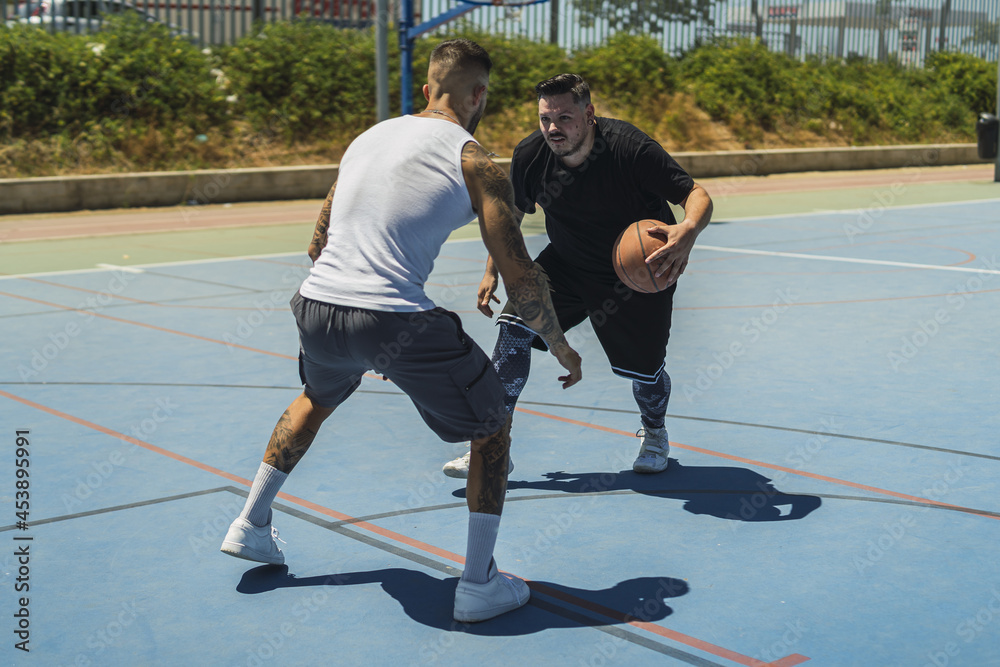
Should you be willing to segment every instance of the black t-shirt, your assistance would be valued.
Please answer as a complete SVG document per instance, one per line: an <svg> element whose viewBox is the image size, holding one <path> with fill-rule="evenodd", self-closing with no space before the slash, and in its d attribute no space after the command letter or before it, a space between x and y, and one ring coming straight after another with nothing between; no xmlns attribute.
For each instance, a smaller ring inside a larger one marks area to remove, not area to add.
<svg viewBox="0 0 1000 667"><path fill-rule="evenodd" d="M693 180L657 142L631 124L616 119L597 118L597 129L594 146L586 161L577 168L565 167L549 148L539 130L520 142L514 151L510 171L516 206L525 213L534 213L537 203L545 211L546 229L552 248L565 262L594 276L604 278L611 282L617 280L611 262L612 248L620 232L634 222L643 219L656 219L671 225L676 223L667 201L676 205L685 199L694 185Z"/></svg>

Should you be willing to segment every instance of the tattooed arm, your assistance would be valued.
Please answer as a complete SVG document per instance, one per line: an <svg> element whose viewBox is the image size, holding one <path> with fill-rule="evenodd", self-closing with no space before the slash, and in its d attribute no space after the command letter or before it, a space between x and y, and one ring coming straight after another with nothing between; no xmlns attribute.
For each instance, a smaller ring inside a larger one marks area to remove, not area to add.
<svg viewBox="0 0 1000 667"><path fill-rule="evenodd" d="M493 260L492 256L488 256L485 271L477 293L477 306L478 310L491 319L494 314L490 304L491 302L500 303L499 299L495 295L498 285L498 271L496 265ZM514 209L515 217L519 227L524 217L524 213L515 207Z"/></svg>
<svg viewBox="0 0 1000 667"><path fill-rule="evenodd" d="M485 150L476 142L470 142L463 148L462 161L465 180L469 190L473 208L478 215L483 238L494 264L503 278L508 296L520 316L530 328L543 338L552 353L570 374L559 378L565 389L580 380L580 356L568 344L556 316L550 297L548 281L542 269L530 259L519 226L519 220L513 200L513 188L503 171L489 159Z"/></svg>
<svg viewBox="0 0 1000 667"><path fill-rule="evenodd" d="M329 227L332 203L336 187L336 181L327 196L316 224L313 237L307 251L314 264L319 257L327 242L327 232Z"/></svg>

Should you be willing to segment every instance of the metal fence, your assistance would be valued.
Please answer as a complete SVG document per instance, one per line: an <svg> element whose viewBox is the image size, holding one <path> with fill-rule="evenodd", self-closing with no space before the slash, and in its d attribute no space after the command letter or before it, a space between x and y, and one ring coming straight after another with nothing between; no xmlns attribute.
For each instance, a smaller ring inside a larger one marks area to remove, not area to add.
<svg viewBox="0 0 1000 667"><path fill-rule="evenodd" d="M22 2L0 0L0 16L6 17L8 26L18 22L36 25L45 30L84 33L99 29L104 18L110 14L137 13L148 20L167 24L173 33L182 35L202 46L230 43L251 32L255 22L286 20L301 17L324 21L340 27L365 29L375 24L374 2L370 0L26 0Z"/></svg>
<svg viewBox="0 0 1000 667"><path fill-rule="evenodd" d="M460 21L484 31L539 41L552 41L571 51L599 45L619 30L654 35L666 52L678 55L707 40L737 36L757 36L771 48L801 59L811 55L895 59L908 64L921 64L929 52L943 49L963 51L992 60L998 59L998 23L1000 0L676 0L668 4L658 0L551 0L530 6L483 6L465 15ZM98 27L104 14L138 11L203 45L229 43L250 32L255 20L274 21L303 16L345 27L368 28L374 23L374 0L24 0L0 0L0 15L11 21L35 23L46 29L85 32ZM457 0L421 0L416 22L430 19L454 7ZM674 15L658 16L652 8L672 6ZM392 16L398 9L398 2L390 2Z"/></svg>
<svg viewBox="0 0 1000 667"><path fill-rule="evenodd" d="M520 7L486 6L468 15L467 21L480 29L537 40L556 41L570 51L598 45L619 30L655 36L665 51L677 56L706 40L739 36L757 36L771 48L799 58L815 55L845 58L854 56L882 60L895 58L905 63L920 64L928 53L942 48L974 54L990 60L997 60L1000 5L998 0L695 0L670 3L654 0L551 0L545 3ZM645 7L670 5L691 8L682 15L657 17ZM434 16L450 6L450 0L423 0L424 16Z"/></svg>

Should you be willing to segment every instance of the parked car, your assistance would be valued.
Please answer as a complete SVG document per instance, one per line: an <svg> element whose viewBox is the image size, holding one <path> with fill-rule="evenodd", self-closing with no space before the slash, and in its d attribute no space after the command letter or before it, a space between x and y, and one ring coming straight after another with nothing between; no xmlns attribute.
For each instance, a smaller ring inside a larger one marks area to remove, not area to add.
<svg viewBox="0 0 1000 667"><path fill-rule="evenodd" d="M38 25L46 30L76 32L90 32L99 30L106 16L118 14L133 14L150 23L162 23L168 27L172 35L181 36L190 41L198 42L197 36L173 24L167 24L148 12L122 0L27 0L16 5L13 12L8 16L7 25L20 24Z"/></svg>

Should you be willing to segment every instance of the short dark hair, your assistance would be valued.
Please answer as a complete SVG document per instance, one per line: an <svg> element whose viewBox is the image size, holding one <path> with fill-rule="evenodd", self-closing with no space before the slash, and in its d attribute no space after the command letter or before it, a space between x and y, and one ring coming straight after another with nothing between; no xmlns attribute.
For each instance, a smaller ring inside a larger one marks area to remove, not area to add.
<svg viewBox="0 0 1000 667"><path fill-rule="evenodd" d="M539 99L563 94L570 93L575 104L584 106L591 103L590 88L586 81L579 75L568 73L563 73L541 82L535 86L535 91Z"/></svg>
<svg viewBox="0 0 1000 667"><path fill-rule="evenodd" d="M445 41L439 44L433 51L430 57L430 64L440 65L450 69L454 67L463 68L474 66L480 66L488 76L492 68L493 63L487 51L476 43L468 39L460 38Z"/></svg>

